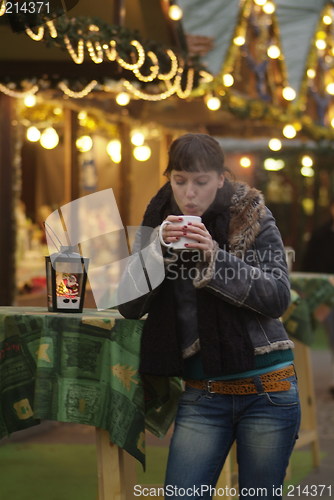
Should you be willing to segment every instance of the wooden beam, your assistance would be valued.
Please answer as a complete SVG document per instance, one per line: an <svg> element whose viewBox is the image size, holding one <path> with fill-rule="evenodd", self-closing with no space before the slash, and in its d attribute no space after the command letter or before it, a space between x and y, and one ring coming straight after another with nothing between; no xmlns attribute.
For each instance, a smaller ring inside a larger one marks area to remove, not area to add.
<svg viewBox="0 0 334 500"><path fill-rule="evenodd" d="M13 185L15 176L14 170L13 151L13 144L14 140L12 123L13 115L13 106L12 99L4 94L0 93L0 246L0 305L12 305L14 301L16 292L15 273L16 228L15 215L15 197Z"/></svg>
<svg viewBox="0 0 334 500"><path fill-rule="evenodd" d="M119 126L120 134L120 138L122 146L122 160L120 166L120 190L119 209L122 221L124 226L130 225L130 210L131 188L131 174L132 152L132 146L130 140L130 129L128 125L124 123L120 123Z"/></svg>
<svg viewBox="0 0 334 500"><path fill-rule="evenodd" d="M71 109L65 108L64 135L64 172L65 180L64 198L67 203L80 197L80 177L78 157L76 146L77 132L78 126L77 113Z"/></svg>

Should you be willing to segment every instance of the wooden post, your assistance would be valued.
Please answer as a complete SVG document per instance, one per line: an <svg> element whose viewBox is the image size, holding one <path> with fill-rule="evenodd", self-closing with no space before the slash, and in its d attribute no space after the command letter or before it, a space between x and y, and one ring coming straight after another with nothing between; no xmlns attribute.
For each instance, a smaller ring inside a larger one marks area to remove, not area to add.
<svg viewBox="0 0 334 500"><path fill-rule="evenodd" d="M16 290L15 273L16 228L15 217L15 198L14 185L15 176L13 156L14 154L14 137L12 124L13 114L13 106L12 99L0 92L0 243L1 247L0 254L0 278L1 282L0 293L0 305L13 305Z"/></svg>
<svg viewBox="0 0 334 500"><path fill-rule="evenodd" d="M120 455L122 452L119 447L110 442L109 433L105 430L96 427L96 441L97 457L98 479L98 500L126 500L126 490L124 484L124 472L121 468L122 462L120 459Z"/></svg>
<svg viewBox="0 0 334 500"><path fill-rule="evenodd" d="M64 177L65 175L64 201L69 202L80 197L80 178L78 156L76 147L77 131L78 127L77 123L77 113L71 109L65 108L64 115Z"/></svg>
<svg viewBox="0 0 334 500"><path fill-rule="evenodd" d="M131 186L131 174L132 152L132 146L130 140L130 129L128 125L124 123L120 123L119 125L121 145L122 145L122 160L119 167L120 169L120 190L119 209L122 221L124 226L131 225L130 214Z"/></svg>

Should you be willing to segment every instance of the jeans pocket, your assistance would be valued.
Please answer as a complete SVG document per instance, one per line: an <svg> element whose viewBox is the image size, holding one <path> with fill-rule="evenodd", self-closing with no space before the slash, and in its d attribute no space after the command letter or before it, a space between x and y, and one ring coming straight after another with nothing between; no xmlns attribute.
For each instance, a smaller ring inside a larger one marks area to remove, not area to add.
<svg viewBox="0 0 334 500"><path fill-rule="evenodd" d="M205 394L205 391L187 386L183 393L182 393L180 398L179 400L179 404L194 404L200 401Z"/></svg>
<svg viewBox="0 0 334 500"><path fill-rule="evenodd" d="M286 379L291 384L289 389L285 391L271 392L265 393L268 401L270 405L277 406L297 406L299 403L299 396L297 382L295 377Z"/></svg>

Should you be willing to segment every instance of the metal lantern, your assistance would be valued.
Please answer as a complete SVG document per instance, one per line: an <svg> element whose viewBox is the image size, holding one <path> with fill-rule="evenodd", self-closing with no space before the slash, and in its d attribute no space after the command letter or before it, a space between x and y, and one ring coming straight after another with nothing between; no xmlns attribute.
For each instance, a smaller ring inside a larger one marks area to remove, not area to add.
<svg viewBox="0 0 334 500"><path fill-rule="evenodd" d="M83 257L75 251L78 247L68 246L61 246L59 252L46 257L47 296L48 310L52 312L76 312L81 313L83 308L84 299L87 276L88 259Z"/></svg>

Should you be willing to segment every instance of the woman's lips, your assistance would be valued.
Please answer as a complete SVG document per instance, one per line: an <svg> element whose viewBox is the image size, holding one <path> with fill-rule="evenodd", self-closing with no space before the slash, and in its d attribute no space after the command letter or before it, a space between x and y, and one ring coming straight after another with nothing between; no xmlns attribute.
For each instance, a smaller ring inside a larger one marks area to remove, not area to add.
<svg viewBox="0 0 334 500"><path fill-rule="evenodd" d="M190 204L188 204L184 206L185 210L189 212L196 212L198 208L196 205Z"/></svg>

